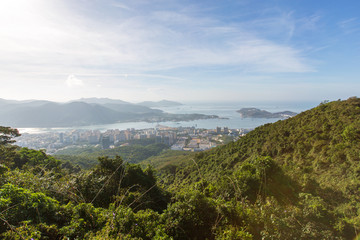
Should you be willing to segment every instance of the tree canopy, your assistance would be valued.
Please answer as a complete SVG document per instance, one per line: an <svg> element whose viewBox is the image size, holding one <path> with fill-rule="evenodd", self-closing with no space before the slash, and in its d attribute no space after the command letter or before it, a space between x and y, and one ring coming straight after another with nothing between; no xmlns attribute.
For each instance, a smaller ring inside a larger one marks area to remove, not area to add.
<svg viewBox="0 0 360 240"><path fill-rule="evenodd" d="M12 129L14 128L8 127L0 126L0 146L2 145L11 144L9 143L13 143L16 141L12 138L16 137L19 137L20 135L19 131L16 129Z"/></svg>
<svg viewBox="0 0 360 240"><path fill-rule="evenodd" d="M157 156L146 160L160 167L157 173L150 165L143 168L137 164L129 163L119 156L99 156L96 165L89 169L76 170L69 161L65 164L41 151L24 148L0 148L0 161L6 159L7 165L0 165L0 238L6 239L194 239L354 239L360 231L360 133L360 99L354 98L348 100L324 103L313 109L302 113L293 118L262 126L249 133L238 141L202 153L182 155L165 151L163 157Z"/></svg>

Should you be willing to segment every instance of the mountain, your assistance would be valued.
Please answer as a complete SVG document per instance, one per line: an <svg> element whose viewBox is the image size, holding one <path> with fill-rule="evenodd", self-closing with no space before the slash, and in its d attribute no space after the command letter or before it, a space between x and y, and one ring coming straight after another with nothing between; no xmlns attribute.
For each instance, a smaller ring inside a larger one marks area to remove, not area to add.
<svg viewBox="0 0 360 240"><path fill-rule="evenodd" d="M256 239L354 239L360 228L360 219L358 214L360 210L360 139L360 98L351 98L345 101L339 101L322 104L315 108L301 113L294 117L256 128L238 141L210 151L200 153L185 160L179 165L169 165L162 168L163 175L169 180L163 182L171 189L187 191L191 189L199 189L213 199L222 199L240 210L228 223L237 229L244 229Z"/></svg>
<svg viewBox="0 0 360 240"><path fill-rule="evenodd" d="M156 109L152 109L148 107L144 106L137 105L133 104L117 104L107 103L101 105L103 106L113 110L120 112L127 112L143 114L150 114L148 113L157 114L161 114L163 111Z"/></svg>
<svg viewBox="0 0 360 240"><path fill-rule="evenodd" d="M218 116L198 114L174 114L166 113L160 110L125 102L120 100L115 100L103 98L102 99L94 98L88 98L81 101L73 101L66 103L59 103L47 101L34 100L24 101L12 101L0 99L0 125L19 127L71 127L101 124L109 124L118 122L141 121L155 122L166 121L186 121L198 119L216 118Z"/></svg>
<svg viewBox="0 0 360 240"><path fill-rule="evenodd" d="M41 100L24 100L20 101L14 100L10 100L0 99L0 106L3 107L7 106L8 107L15 107L20 105L21 104L23 106L28 106L30 107L35 106L39 106L43 105L47 103L51 103L51 101Z"/></svg>
<svg viewBox="0 0 360 240"><path fill-rule="evenodd" d="M241 117L246 118L287 118L295 116L297 113L289 111L286 111L273 113L255 108L243 108L239 110L236 112L240 113Z"/></svg>
<svg viewBox="0 0 360 240"><path fill-rule="evenodd" d="M133 105L133 104L128 102L116 99L102 98L81 98L77 100L73 100L72 102L80 102L91 103L103 105L104 104L124 104Z"/></svg>
<svg viewBox="0 0 360 240"><path fill-rule="evenodd" d="M131 103L120 100L115 99L103 98L82 98L78 100L73 100L79 102L84 102L90 104L97 104L113 110L118 112L127 113L136 113L143 114L156 113L158 114L163 112L160 110L155 110L145 106L141 106L136 104Z"/></svg>
<svg viewBox="0 0 360 240"><path fill-rule="evenodd" d="M148 107L172 107L184 105L178 102L170 101L166 100L162 100L157 102L150 101L146 101L138 103L138 105L140 105Z"/></svg>
<svg viewBox="0 0 360 240"><path fill-rule="evenodd" d="M20 101L14 100L8 100L0 98L0 106L4 105L13 104L20 103Z"/></svg>
<svg viewBox="0 0 360 240"><path fill-rule="evenodd" d="M37 106L20 105L10 109L5 112L1 110L1 115L0 124L5 125L28 127L56 127L77 126L99 124L113 123L117 121L126 121L131 119L135 116L128 114L122 114L113 110L97 105L93 105L81 102L74 102L63 104L50 102L52 103L47 103Z"/></svg>
<svg viewBox="0 0 360 240"><path fill-rule="evenodd" d="M300 113L294 117L258 127L237 141L205 152L184 154L180 152L162 151L162 146L142 146L136 145L98 152L89 149L84 151L90 155L101 156L105 153L115 157L98 157L98 164L87 170L83 170L69 162L62 162L44 152L8 145L0 145L0 204L1 218L6 224L0 224L0 236L4 239L32 238L43 239L200 239L244 239L248 240L273 239L358 239L360 230L360 98L351 98L345 101L323 103L313 109ZM139 165L126 162L119 155L121 151L130 160L142 160L149 155L158 155L145 161L158 167L160 174L156 177L151 165L142 170ZM15 129L1 128L0 135L3 139L11 136Z"/></svg>

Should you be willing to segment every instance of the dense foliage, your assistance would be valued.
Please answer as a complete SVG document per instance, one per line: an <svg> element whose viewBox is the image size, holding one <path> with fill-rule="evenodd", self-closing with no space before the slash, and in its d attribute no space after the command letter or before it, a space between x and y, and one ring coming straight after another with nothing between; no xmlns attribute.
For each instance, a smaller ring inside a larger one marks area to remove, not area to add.
<svg viewBox="0 0 360 240"><path fill-rule="evenodd" d="M188 239L354 239L360 230L360 99L352 98L345 101L326 103L287 120L265 125L254 130L238 141L209 151L195 154L168 151L146 160L160 169L157 178L153 168L126 162L115 153L108 156L97 155L98 163L91 169L81 170L70 163L63 163L42 151L11 147L6 143L0 150L0 235L2 239Z"/></svg>
<svg viewBox="0 0 360 240"><path fill-rule="evenodd" d="M68 148L58 151L55 156L59 159L66 161L70 161L71 163L80 165L83 168L89 168L96 165L98 157L107 156L111 157L120 156L126 161L132 163L138 163L150 157L158 155L164 150L170 148L166 145L161 143L153 143L146 145L137 144L131 145L125 146L121 146L110 149L102 149L99 147L92 146L84 147L76 147ZM137 143L139 142L133 141Z"/></svg>
<svg viewBox="0 0 360 240"><path fill-rule="evenodd" d="M351 98L347 100L321 104L317 107L287 120L265 125L254 130L238 141L212 151L200 153L176 172L167 178L172 190L179 189L197 188L212 198L228 201L237 200L247 205L246 209L251 209L260 215L257 220L258 228L247 221L243 226L251 233L254 238L267 237L291 239L300 238L308 239L329 237L351 239L360 231L360 148L360 98ZM267 204L272 213L269 215L265 212ZM269 221L265 216L274 218Z"/></svg>

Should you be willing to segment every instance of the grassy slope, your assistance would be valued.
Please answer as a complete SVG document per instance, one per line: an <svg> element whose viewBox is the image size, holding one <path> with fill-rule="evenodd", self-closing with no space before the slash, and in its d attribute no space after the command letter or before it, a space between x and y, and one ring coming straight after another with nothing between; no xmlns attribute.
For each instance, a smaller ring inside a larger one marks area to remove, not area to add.
<svg viewBox="0 0 360 240"><path fill-rule="evenodd" d="M160 171L171 171L176 169L177 167L185 162L189 161L190 156L195 156L194 152L181 151L173 150L167 150L156 156L153 156L139 163L144 167L150 165L154 167L156 169Z"/></svg>

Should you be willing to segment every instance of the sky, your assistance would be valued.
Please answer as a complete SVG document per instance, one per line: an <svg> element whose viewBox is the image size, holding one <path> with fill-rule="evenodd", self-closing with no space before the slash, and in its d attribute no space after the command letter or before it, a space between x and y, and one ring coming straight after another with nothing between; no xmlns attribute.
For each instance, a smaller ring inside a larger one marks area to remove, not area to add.
<svg viewBox="0 0 360 240"><path fill-rule="evenodd" d="M360 0L333 1L323 0L221 0L133 0L129 1L111 0L0 0L0 98L21 100L28 99L40 99L56 101L65 101L86 97L104 97L133 102L165 99L183 102L195 101L309 101L337 100L360 95Z"/></svg>

